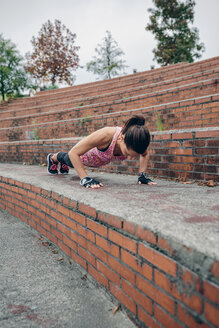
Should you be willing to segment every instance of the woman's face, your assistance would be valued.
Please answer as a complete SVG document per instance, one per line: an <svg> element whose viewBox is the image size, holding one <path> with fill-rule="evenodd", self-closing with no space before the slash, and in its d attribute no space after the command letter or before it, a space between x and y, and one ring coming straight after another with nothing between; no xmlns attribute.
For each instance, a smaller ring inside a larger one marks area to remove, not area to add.
<svg viewBox="0 0 219 328"><path fill-rule="evenodd" d="M140 156L140 154L136 152L132 149L131 148L127 148L127 147L125 143L123 139L120 145L120 148L123 156L125 156L129 159L138 159ZM145 153L141 155L144 156L145 156L147 152L145 150Z"/></svg>

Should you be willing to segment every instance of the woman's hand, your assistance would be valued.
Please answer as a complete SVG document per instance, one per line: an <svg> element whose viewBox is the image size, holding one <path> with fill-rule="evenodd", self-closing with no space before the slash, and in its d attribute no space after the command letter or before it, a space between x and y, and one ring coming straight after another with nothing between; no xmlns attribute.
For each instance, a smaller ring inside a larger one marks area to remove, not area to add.
<svg viewBox="0 0 219 328"><path fill-rule="evenodd" d="M87 176L87 177L82 178L80 181L80 185L85 186L83 187L95 189L105 186L103 184L96 180Z"/></svg>
<svg viewBox="0 0 219 328"><path fill-rule="evenodd" d="M143 172L139 175L138 180L138 184L145 184L152 185L156 185L158 184L154 182L149 178L148 178L146 173L144 172Z"/></svg>

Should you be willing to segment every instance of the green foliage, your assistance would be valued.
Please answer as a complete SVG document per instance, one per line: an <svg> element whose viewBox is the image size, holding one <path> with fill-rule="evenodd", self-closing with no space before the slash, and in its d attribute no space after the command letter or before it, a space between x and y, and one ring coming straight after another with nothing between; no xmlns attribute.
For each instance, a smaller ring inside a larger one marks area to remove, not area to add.
<svg viewBox="0 0 219 328"><path fill-rule="evenodd" d="M162 119L159 113L156 113L156 121L155 121L158 131L162 131L166 128L164 128Z"/></svg>
<svg viewBox="0 0 219 328"><path fill-rule="evenodd" d="M121 59L124 53L118 46L117 42L113 39L111 33L108 31L106 31L106 36L103 40L103 43L96 46L98 47L94 49L98 56L94 56L92 60L88 62L86 66L88 71L92 72L97 75L104 79L109 79L113 77L124 73L124 69L127 67L124 60Z"/></svg>
<svg viewBox="0 0 219 328"><path fill-rule="evenodd" d="M0 34L0 93L4 101L7 96L20 96L22 91L27 88L31 87L31 83L23 67L22 63L23 59L16 48L16 46L9 40L3 38L2 34Z"/></svg>
<svg viewBox="0 0 219 328"><path fill-rule="evenodd" d="M59 20L55 20L54 25L49 19L42 27L38 34L38 37L33 37L31 41L33 48L33 54L27 53L26 56L27 61L26 70L35 78L44 82L51 82L52 84L65 82L69 85L73 85L75 78L72 72L79 67L79 58L77 54L79 47L74 46L76 35L70 32Z"/></svg>
<svg viewBox="0 0 219 328"><path fill-rule="evenodd" d="M90 116L85 116L87 117L82 117L79 122L83 127L84 125L84 124L91 121L91 120Z"/></svg>
<svg viewBox="0 0 219 328"><path fill-rule="evenodd" d="M58 86L53 84L47 86L45 85L39 89L41 90L39 91L46 91L58 89Z"/></svg>
<svg viewBox="0 0 219 328"><path fill-rule="evenodd" d="M204 50L204 44L199 42L199 34L198 29L190 26L194 20L194 12L195 0L189 0L183 1L177 0L153 0L156 9L149 8L148 10L151 15L150 18L150 23L146 26L146 30L151 31L154 35L157 42L157 48L153 49L154 59L163 66L180 62L193 62L195 58L200 58L201 54Z"/></svg>

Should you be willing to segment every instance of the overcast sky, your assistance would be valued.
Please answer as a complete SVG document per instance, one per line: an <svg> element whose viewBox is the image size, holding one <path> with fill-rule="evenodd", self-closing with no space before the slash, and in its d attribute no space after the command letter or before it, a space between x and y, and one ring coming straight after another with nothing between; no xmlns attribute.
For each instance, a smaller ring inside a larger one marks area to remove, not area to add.
<svg viewBox="0 0 219 328"><path fill-rule="evenodd" d="M24 56L26 52L32 51L31 38L37 35L42 25L48 20L55 21L53 20L58 19L77 36L75 45L80 46L79 56L80 60L80 65L84 66L95 54L94 50L98 43L101 43L108 29L112 34L113 38L117 41L118 45L125 53L124 59L129 67L126 72L130 74L136 68L138 72L150 69L150 65L160 66L153 61L152 50L156 45L151 32L144 30L149 20L148 8L153 7L152 0L0 0L0 33L3 33L3 37L9 39L16 44L19 51ZM219 0L196 0L195 15L195 19L194 26L199 29L200 41L205 44L206 50L201 59L211 58L219 55L219 44L218 40L219 26ZM86 68L75 71L76 79L75 85L94 81L98 78L92 73L86 72Z"/></svg>

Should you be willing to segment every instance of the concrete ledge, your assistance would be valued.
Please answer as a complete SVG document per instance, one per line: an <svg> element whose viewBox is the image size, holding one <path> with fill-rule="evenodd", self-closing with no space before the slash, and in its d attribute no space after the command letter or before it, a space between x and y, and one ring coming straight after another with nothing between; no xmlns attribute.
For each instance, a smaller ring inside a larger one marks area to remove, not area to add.
<svg viewBox="0 0 219 328"><path fill-rule="evenodd" d="M218 327L219 283L219 246L217 229L219 220L218 211L218 196L219 188L210 188L164 181L157 181L158 185L153 187L136 185L136 177L106 174L100 176L106 187L99 190L87 190L79 186L78 179L75 174L66 176L47 176L46 168L31 166L0 164L1 187L0 206L29 224L57 245L69 256L79 264L122 303L134 318L147 326L156 327Z"/></svg>

